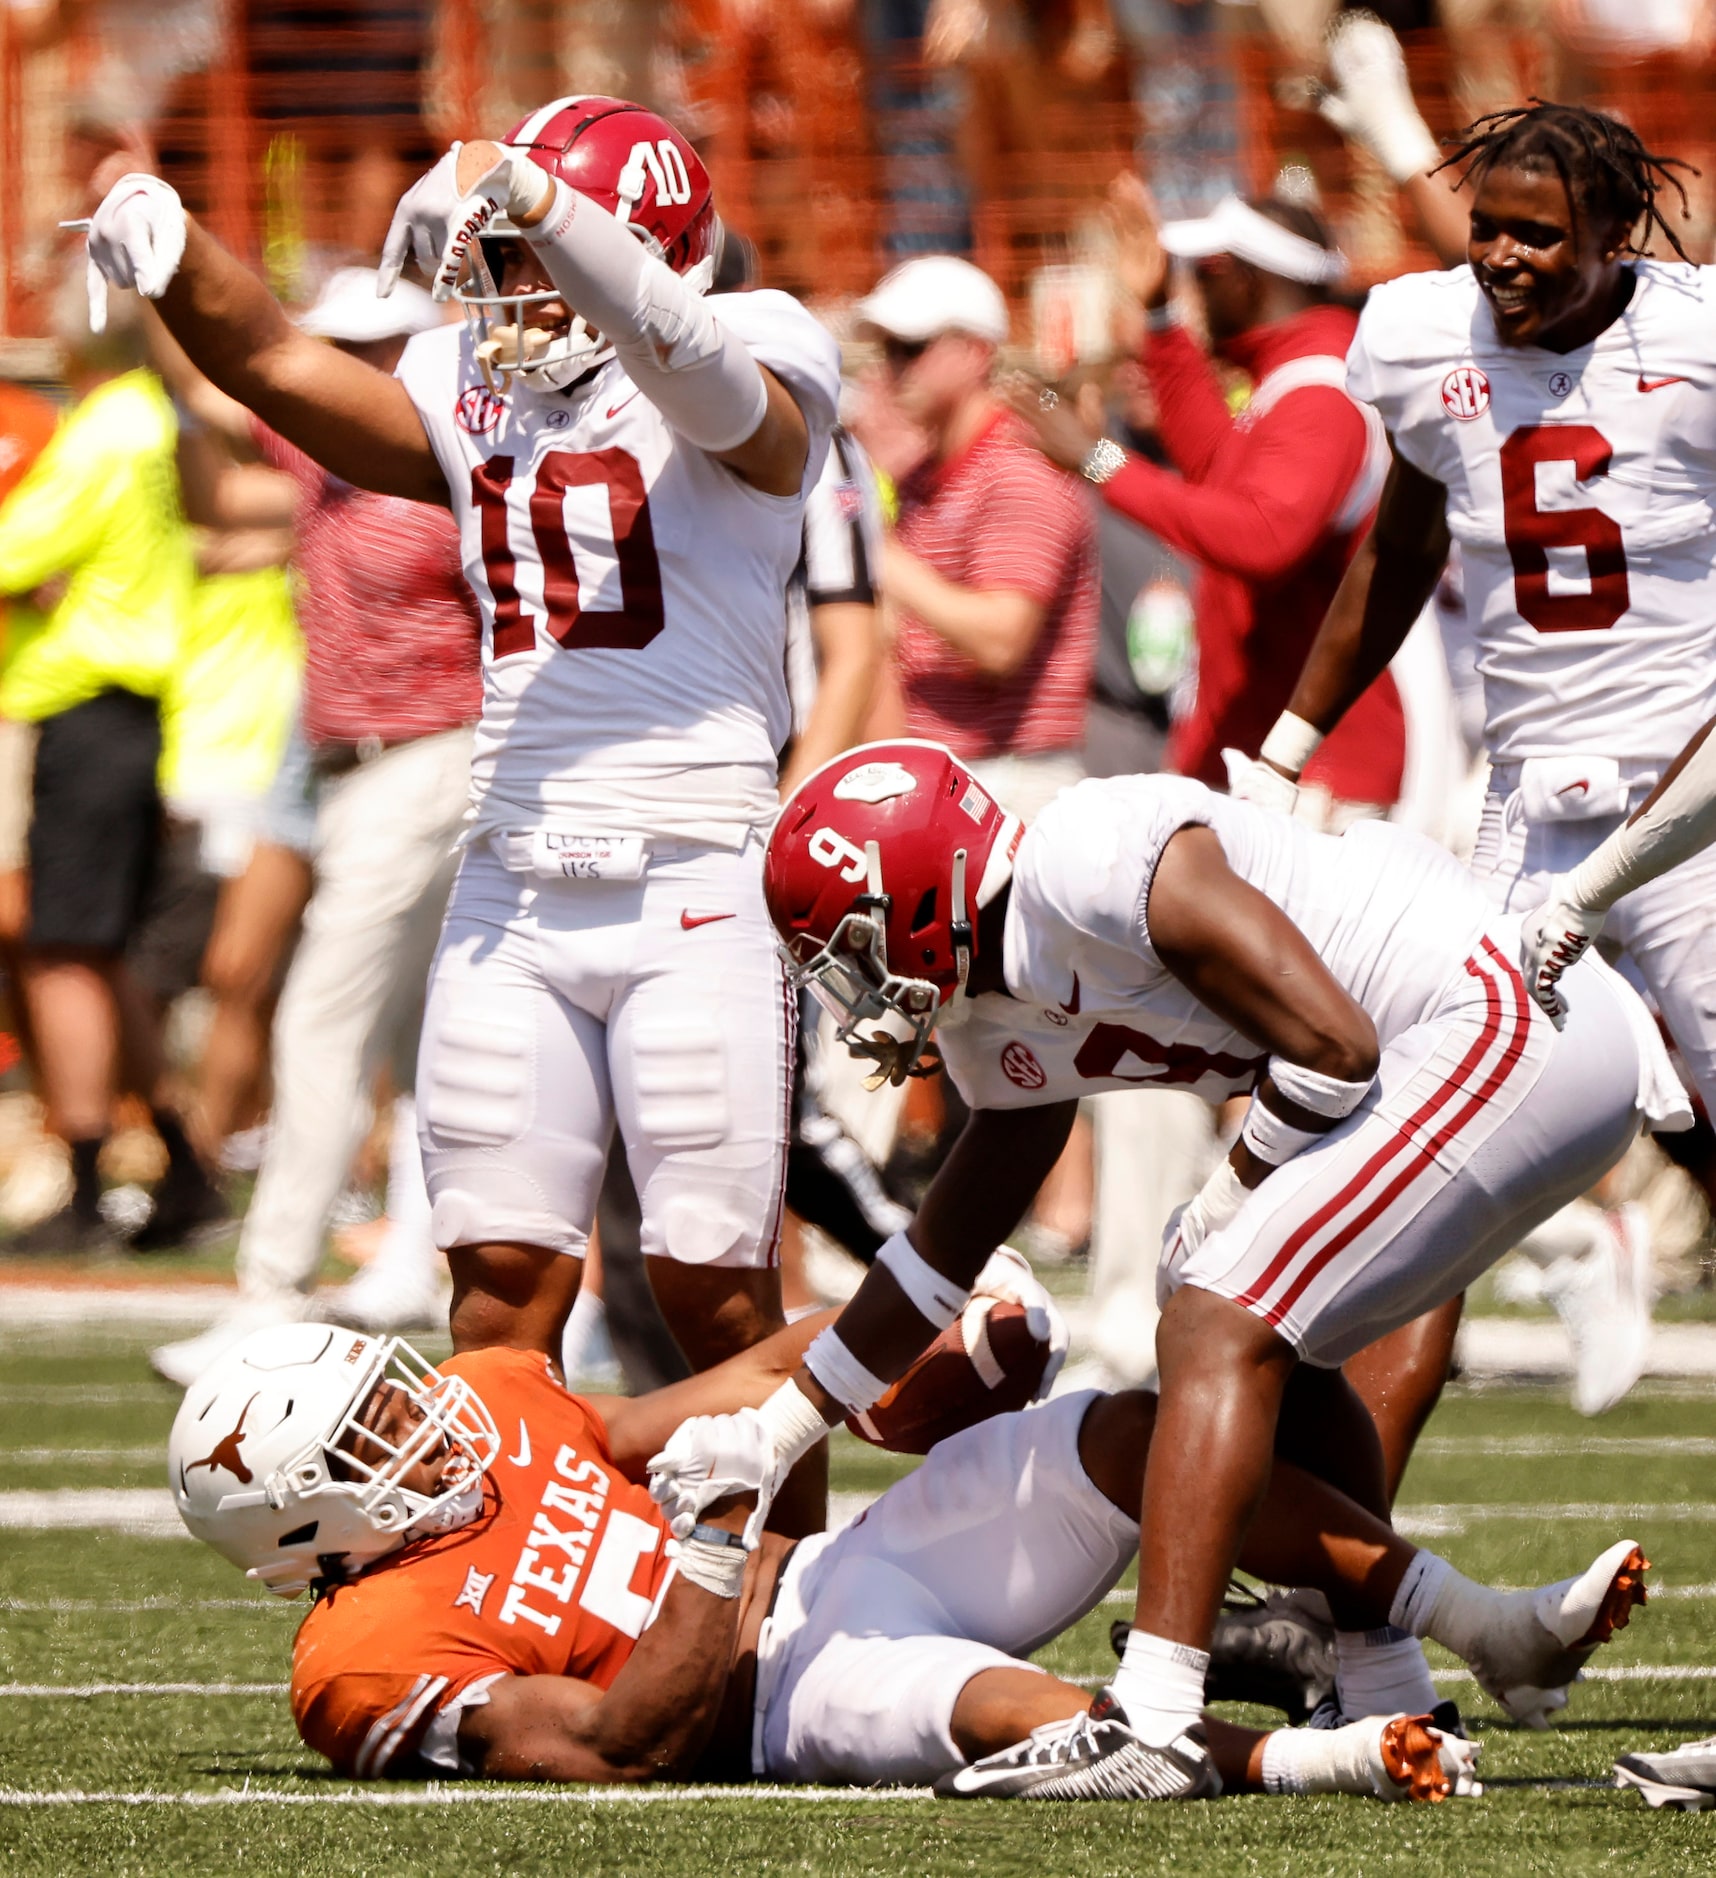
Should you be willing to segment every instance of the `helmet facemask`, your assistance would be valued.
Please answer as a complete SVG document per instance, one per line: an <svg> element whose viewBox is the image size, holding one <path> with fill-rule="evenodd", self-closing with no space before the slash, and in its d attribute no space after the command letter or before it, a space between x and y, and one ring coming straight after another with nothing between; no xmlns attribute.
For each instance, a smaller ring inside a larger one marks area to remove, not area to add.
<svg viewBox="0 0 1716 1878"><path fill-rule="evenodd" d="M515 375L562 391L613 353L611 344L574 311L565 333L557 333L529 324L530 309L551 302L565 303L563 293L553 287L506 294L501 287L499 242L529 238L504 215L491 222L483 238L471 244L453 298L462 307L479 368L489 390L503 396ZM643 163L628 161L619 180L615 218L658 259L669 260L660 240L631 218L651 179ZM713 252L680 275L694 293L705 294L713 280L720 247L719 226ZM502 145L508 149L529 151L530 145Z"/></svg>
<svg viewBox="0 0 1716 1878"><path fill-rule="evenodd" d="M343 1542L337 1575L348 1576L413 1541L459 1529L481 1513L484 1476L499 1452L500 1438L490 1413L465 1378L442 1376L401 1338L379 1342L333 1429L309 1442L260 1484L270 1505L299 1509L339 1531ZM250 1572L280 1595L296 1595L309 1581L312 1562L326 1568L331 1554L317 1553L313 1561L293 1556ZM383 1388L403 1393L413 1415L399 1439L390 1439L362 1419ZM444 1447L447 1454L433 1493L405 1485L405 1476Z"/></svg>
<svg viewBox="0 0 1716 1878"><path fill-rule="evenodd" d="M786 943L779 947L795 988L806 988L836 1020L838 1041L854 1056L873 1060L877 1066L865 1085L871 1089L934 1073L940 1062L926 1053L935 1024L943 1017L943 989L932 980L895 973L888 967L886 935L892 900L883 890L879 844L872 839L865 844L867 891L858 896L820 949L802 961ZM975 943L973 927L966 914L966 849L953 854L950 933L957 981L947 993L948 1016L962 1007ZM864 1022L878 1026L867 1037L858 1031ZM890 1022L906 1026L904 1038L888 1026Z"/></svg>

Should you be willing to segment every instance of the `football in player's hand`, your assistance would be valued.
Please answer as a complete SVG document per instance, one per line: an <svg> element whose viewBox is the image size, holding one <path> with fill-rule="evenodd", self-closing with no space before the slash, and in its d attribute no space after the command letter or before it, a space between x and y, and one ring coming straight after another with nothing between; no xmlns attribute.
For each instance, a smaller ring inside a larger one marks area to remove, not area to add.
<svg viewBox="0 0 1716 1878"><path fill-rule="evenodd" d="M993 1416L1025 1407L1040 1388L1051 1347L1031 1334L1024 1306L979 1295L868 1412L850 1417L846 1426L863 1440L896 1452L925 1454L941 1440Z"/></svg>

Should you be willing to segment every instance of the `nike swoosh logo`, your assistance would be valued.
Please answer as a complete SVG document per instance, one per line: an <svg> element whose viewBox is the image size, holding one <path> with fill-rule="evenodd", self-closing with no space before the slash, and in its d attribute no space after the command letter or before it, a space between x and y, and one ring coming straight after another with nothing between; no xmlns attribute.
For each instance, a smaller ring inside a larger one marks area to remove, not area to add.
<svg viewBox="0 0 1716 1878"><path fill-rule="evenodd" d="M1069 1016L1079 1015L1081 994L1078 973L1074 972L1071 998L1063 1003L1062 1008Z"/></svg>
<svg viewBox="0 0 1716 1878"><path fill-rule="evenodd" d="M1557 796L1578 792L1582 794L1588 792L1589 785L1587 780L1581 780L1560 788L1555 792Z"/></svg>
<svg viewBox="0 0 1716 1878"><path fill-rule="evenodd" d="M1690 382L1682 376L1667 376L1648 380L1642 373L1637 380L1637 388L1640 393L1648 393L1671 385Z"/></svg>
<svg viewBox="0 0 1716 1878"><path fill-rule="evenodd" d="M511 1465L522 1467L529 1467L532 1458L529 1432L526 1424L521 1416L519 1423L519 1452L512 1456L507 1457Z"/></svg>
<svg viewBox="0 0 1716 1878"><path fill-rule="evenodd" d="M607 419L611 420L632 401L640 394L635 389L632 394L615 405L609 408L606 414ZM1643 388L1643 382L1641 378L1641 388Z"/></svg>
<svg viewBox="0 0 1716 1878"><path fill-rule="evenodd" d="M680 923L683 930L690 931L706 924L733 918L736 914L729 912L723 912L700 915L693 915L689 909L682 910Z"/></svg>

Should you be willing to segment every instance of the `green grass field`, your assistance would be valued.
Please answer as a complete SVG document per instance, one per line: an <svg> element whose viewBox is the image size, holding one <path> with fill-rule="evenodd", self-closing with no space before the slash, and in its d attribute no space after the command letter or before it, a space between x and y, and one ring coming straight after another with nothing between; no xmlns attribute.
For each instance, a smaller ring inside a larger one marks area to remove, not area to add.
<svg viewBox="0 0 1716 1878"><path fill-rule="evenodd" d="M1599 1424L1576 1419L1555 1392L1501 1389L1450 1392L1405 1489L1401 1523L1471 1572L1513 1585L1569 1574L1621 1533L1643 1541L1660 1595L1601 1660L1605 1677L1580 1687L1564 1725L1545 1735L1514 1730L1466 1683L1450 1682L1484 1739L1485 1799L1428 1809L1385 1808L1353 1800L1231 1800L1191 1807L966 1805L862 1794L807 1798L720 1794L593 1797L562 1790L359 1788L331 1776L297 1741L281 1694L298 1609L255 1594L228 1566L185 1540L41 1522L92 1516L65 1490L158 1490L175 1396L148 1376L143 1333L0 1329L0 1872L119 1873L648 1873L1105 1874L1158 1871L1369 1878L1395 1873L1548 1874L1716 1872L1716 1816L1658 1815L1606 1784L1612 1758L1632 1746L1669 1744L1716 1728L1716 1394L1649 1385ZM1106 1609L1048 1648L1043 1660L1062 1673L1097 1679L1109 1665ZM836 1456L836 1488L874 1491L893 1464L849 1441ZM147 1521L154 1502L103 1502Z"/></svg>

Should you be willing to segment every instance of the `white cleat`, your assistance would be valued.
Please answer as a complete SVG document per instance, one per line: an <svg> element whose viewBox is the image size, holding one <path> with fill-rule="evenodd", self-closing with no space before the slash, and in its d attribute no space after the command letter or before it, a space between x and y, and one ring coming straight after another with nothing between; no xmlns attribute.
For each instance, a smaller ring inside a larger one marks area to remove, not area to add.
<svg viewBox="0 0 1716 1878"><path fill-rule="evenodd" d="M1659 1754L1637 1753L1625 1755L1615 1763L1615 1786L1622 1789L1637 1788L1650 1807L1693 1812L1716 1806L1716 1735Z"/></svg>
<svg viewBox="0 0 1716 1878"><path fill-rule="evenodd" d="M1439 1803L1453 1797L1478 1797L1483 1790L1472 1773L1479 1745L1436 1729L1428 1715L1410 1716L1402 1714L1391 1717L1371 1717L1336 1730L1330 1744L1350 1736L1353 1749L1351 1758L1342 1757L1351 1778L1342 1778L1337 1790L1383 1801Z"/></svg>
<svg viewBox="0 0 1716 1878"><path fill-rule="evenodd" d="M1589 1255L1559 1259L1543 1276L1543 1295L1552 1303L1568 1332L1574 1357L1573 1404L1578 1412L1591 1417L1606 1412L1624 1398L1642 1374L1649 1354L1654 1291L1649 1223L1643 1208L1633 1202L1605 1214L1607 1230Z"/></svg>
<svg viewBox="0 0 1716 1878"><path fill-rule="evenodd" d="M316 1314L330 1322L379 1336L414 1330L447 1328L451 1289L446 1280L444 1262L437 1255L432 1266L418 1270L415 1260L407 1270L403 1261L378 1259L346 1284L330 1292L318 1294L315 1303Z"/></svg>
<svg viewBox="0 0 1716 1878"><path fill-rule="evenodd" d="M1182 1800L1218 1797L1223 1786L1210 1756L1202 1723L1193 1723L1164 1748L1147 1744L1133 1732L1109 1690L1103 1690L1089 1712L1038 1727L1027 1739L943 1776L934 1787L939 1797L1012 1798L1040 1801L1116 1800Z"/></svg>
<svg viewBox="0 0 1716 1878"><path fill-rule="evenodd" d="M1468 1660L1480 1685L1516 1720L1531 1728L1547 1729L1549 1716L1567 1705L1567 1689L1596 1649L1627 1625L1633 1608L1647 1601L1642 1574L1650 1567L1634 1540L1620 1540L1610 1547L1581 1575L1548 1586L1499 1596L1483 1636Z"/></svg>

